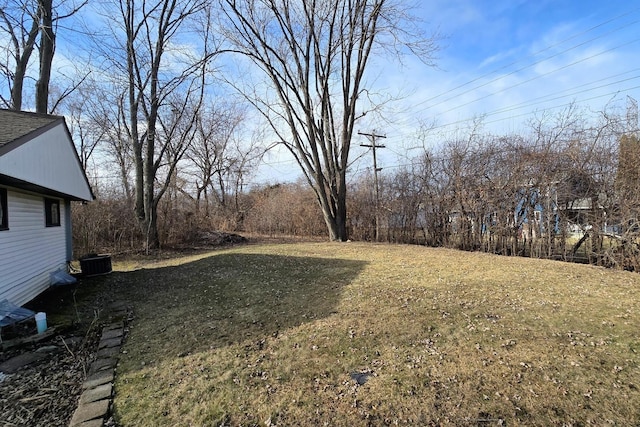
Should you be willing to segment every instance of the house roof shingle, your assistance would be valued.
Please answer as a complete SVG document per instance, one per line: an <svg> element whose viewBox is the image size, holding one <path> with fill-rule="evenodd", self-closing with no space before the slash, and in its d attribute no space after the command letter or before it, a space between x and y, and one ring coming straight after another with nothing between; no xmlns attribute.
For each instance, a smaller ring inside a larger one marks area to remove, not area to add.
<svg viewBox="0 0 640 427"><path fill-rule="evenodd" d="M21 140L24 137L44 128L47 128L54 123L62 119L62 117L35 113L0 109L0 148L12 142Z"/></svg>

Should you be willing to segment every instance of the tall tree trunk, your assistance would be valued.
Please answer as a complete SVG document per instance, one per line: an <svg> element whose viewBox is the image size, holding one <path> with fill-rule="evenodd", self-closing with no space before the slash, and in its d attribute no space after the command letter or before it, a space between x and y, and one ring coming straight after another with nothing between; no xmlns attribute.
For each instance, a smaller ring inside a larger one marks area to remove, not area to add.
<svg viewBox="0 0 640 427"><path fill-rule="evenodd" d="M156 249L160 247L159 235L157 227L157 201L155 191L155 180L156 176L155 157L155 146L156 135L155 128L157 121L157 108L152 106L150 115L147 121L149 127L146 137L146 152L143 165L144 177L143 191L144 199L144 217L142 224L146 237L147 249ZM155 91L152 86L151 96L152 100L157 99ZM157 104L157 102L152 101L152 104Z"/></svg>
<svg viewBox="0 0 640 427"><path fill-rule="evenodd" d="M22 110L22 96L23 90L24 80L26 73L27 65L29 58L23 55L18 61L16 65L15 73L14 77L13 86L11 89L11 108L17 111Z"/></svg>
<svg viewBox="0 0 640 427"><path fill-rule="evenodd" d="M39 0L41 19L40 58L40 69L39 78L36 84L36 112L41 113L49 113L48 109L49 87L52 63L55 50L55 35L53 29L52 0Z"/></svg>
<svg viewBox="0 0 640 427"><path fill-rule="evenodd" d="M348 240L347 220L346 191L346 177L344 171L340 175L340 180L338 192L338 196L336 202L336 211L335 218L337 235L335 236L337 241L344 241Z"/></svg>

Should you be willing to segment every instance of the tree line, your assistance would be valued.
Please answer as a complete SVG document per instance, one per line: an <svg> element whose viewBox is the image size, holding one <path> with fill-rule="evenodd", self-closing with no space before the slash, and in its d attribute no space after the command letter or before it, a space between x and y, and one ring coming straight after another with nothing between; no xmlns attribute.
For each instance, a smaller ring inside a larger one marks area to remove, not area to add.
<svg viewBox="0 0 640 427"><path fill-rule="evenodd" d="M379 173L377 192L371 170L357 175L348 184L348 213L346 225L351 239L357 240L415 244L508 255L575 261L633 270L640 268L638 211L640 206L640 143L636 126L620 114L602 112L594 120L573 106L560 114L545 114L530 123L525 135L492 135L477 127L468 131L464 138L443 139L437 147L425 148L421 154L409 159L401 166L384 169ZM199 198L189 186L189 170L179 169L175 177L176 189L160 203L158 219L164 245L197 244L202 231L214 230L271 236L325 237L326 227L315 194L304 181L247 187L237 185L223 186L213 192L214 197ZM97 248L114 251L137 250L143 237L121 192L115 191L90 204L76 207L75 230L80 250L88 251ZM226 181L221 175L213 182Z"/></svg>
<svg viewBox="0 0 640 427"><path fill-rule="evenodd" d="M380 178L379 218L382 222L382 239L389 242L415 243L502 254L585 262L634 270L640 268L638 213L640 205L639 141L637 116L608 111L599 113L595 118L572 106L557 114L544 113L529 123L528 130L520 134L498 136L484 133L478 128L470 130L464 138L448 139L436 148L425 149L422 155ZM351 219L361 238L371 239L373 235L373 212L363 206L375 206L370 178L357 184Z"/></svg>
<svg viewBox="0 0 640 427"><path fill-rule="evenodd" d="M383 54L388 59L410 54L431 66L438 36L425 34L404 2L387 0L304 2L249 0L242 1L112 0L96 3L66 1L56 4L42 0L2 0L0 11L2 89L0 99L6 108L21 109L32 106L39 112L64 114L98 199L73 209L77 252L149 250L164 246L196 243L203 231L211 229L273 235L327 236L340 242L349 239L423 244L503 254L575 260L631 269L638 269L637 216L639 178L637 124L620 112L604 111L595 116L571 107L559 114L542 113L519 134L493 135L476 126L461 137L435 137L428 128L414 139L425 144L421 154L379 174L350 175L353 133L357 123L384 114L385 105L394 95L377 93L367 75L372 56ZM247 187L254 170L270 147L284 146L295 158L303 177L301 182ZM52 69L57 39L72 27L81 36L72 73ZM38 51L38 70L30 72L33 51ZM24 83L35 78L35 92L29 93ZM90 14L78 18L90 6Z"/></svg>

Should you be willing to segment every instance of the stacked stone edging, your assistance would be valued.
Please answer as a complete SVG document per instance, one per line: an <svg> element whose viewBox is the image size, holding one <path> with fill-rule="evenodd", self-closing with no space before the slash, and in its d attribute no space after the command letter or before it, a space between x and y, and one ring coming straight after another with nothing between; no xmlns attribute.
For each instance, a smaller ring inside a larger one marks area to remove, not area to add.
<svg viewBox="0 0 640 427"><path fill-rule="evenodd" d="M102 427L111 414L113 395L113 384L115 377L115 371L119 358L121 346L123 342L125 330L125 323L128 318L129 310L124 304L116 304L111 307L111 322L103 328L95 359L89 368L88 375L83 384L83 391L79 400L78 406L68 427Z"/></svg>

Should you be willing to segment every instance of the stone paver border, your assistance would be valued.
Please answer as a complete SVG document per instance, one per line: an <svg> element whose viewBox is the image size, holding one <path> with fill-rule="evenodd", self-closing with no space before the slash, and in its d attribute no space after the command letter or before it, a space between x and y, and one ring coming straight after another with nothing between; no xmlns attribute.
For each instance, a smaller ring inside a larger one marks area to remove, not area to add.
<svg viewBox="0 0 640 427"><path fill-rule="evenodd" d="M124 338L126 323L130 314L130 309L125 304L117 303L110 306L110 323L103 328L95 359L91 365L83 385L83 391L79 400L78 406L72 417L69 427L102 427L111 414L113 398L113 382L121 348Z"/></svg>

